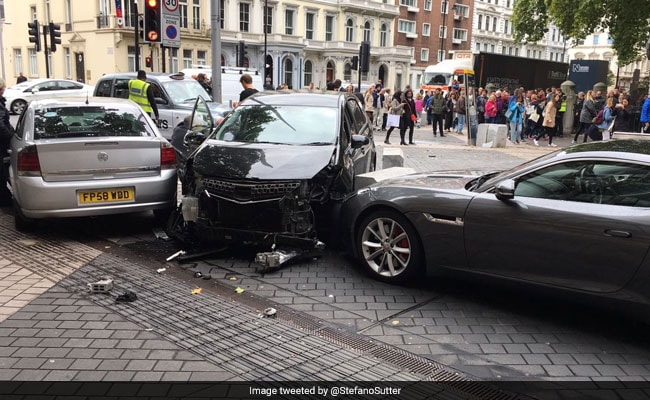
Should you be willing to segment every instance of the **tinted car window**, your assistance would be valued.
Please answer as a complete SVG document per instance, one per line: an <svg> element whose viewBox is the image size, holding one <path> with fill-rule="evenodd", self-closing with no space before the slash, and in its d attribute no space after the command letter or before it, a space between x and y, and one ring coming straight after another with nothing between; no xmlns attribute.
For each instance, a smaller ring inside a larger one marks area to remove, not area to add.
<svg viewBox="0 0 650 400"><path fill-rule="evenodd" d="M229 141L252 142L264 142L286 144L335 144L337 133L337 125L338 121L336 108L322 107L250 105L244 105L236 108L230 116L220 126L216 134L217 139Z"/></svg>
<svg viewBox="0 0 650 400"><path fill-rule="evenodd" d="M126 78L115 79L115 97L123 98L127 99L129 97L128 88L128 83L130 79Z"/></svg>
<svg viewBox="0 0 650 400"><path fill-rule="evenodd" d="M95 95L101 97L111 97L112 80L103 80L98 83L96 90Z"/></svg>
<svg viewBox="0 0 650 400"><path fill-rule="evenodd" d="M83 86L79 84L72 82L62 81L58 81L58 83L59 89L64 90L77 90L82 88Z"/></svg>
<svg viewBox="0 0 650 400"><path fill-rule="evenodd" d="M650 166L619 162L595 162L591 160L585 160L558 164L530 173L518 179L514 196L531 197L558 200L615 205L641 207L650 207Z"/></svg>
<svg viewBox="0 0 650 400"><path fill-rule="evenodd" d="M34 140L68 137L120 136L153 136L153 132L146 122L141 112L131 107L114 106L116 107L89 106L83 107L75 106L65 107L55 106L36 109L34 117Z"/></svg>
<svg viewBox="0 0 650 400"><path fill-rule="evenodd" d="M353 130L357 131L352 134L364 134L364 127L366 124L366 116L364 112L360 109L359 103L351 99L347 100L347 107L354 121L356 128Z"/></svg>

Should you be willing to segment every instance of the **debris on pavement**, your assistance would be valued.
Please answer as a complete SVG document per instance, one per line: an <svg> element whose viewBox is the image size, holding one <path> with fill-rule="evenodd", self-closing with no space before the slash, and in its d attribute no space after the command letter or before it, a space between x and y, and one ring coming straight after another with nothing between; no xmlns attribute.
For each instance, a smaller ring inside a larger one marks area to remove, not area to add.
<svg viewBox="0 0 650 400"><path fill-rule="evenodd" d="M126 291L121 295L117 296L116 301L117 302L133 302L137 300L138 299L137 294L131 291Z"/></svg>
<svg viewBox="0 0 650 400"><path fill-rule="evenodd" d="M396 320L394 320L391 322L393 326L396 326L400 324L400 321Z"/></svg>
<svg viewBox="0 0 650 400"><path fill-rule="evenodd" d="M209 274L204 274L206 275L203 275L202 279L205 280L211 280L212 278L213 277Z"/></svg>
<svg viewBox="0 0 650 400"><path fill-rule="evenodd" d="M108 278L102 278L104 279L98 281L94 283L89 283L87 284L88 290L90 293L106 293L110 292L113 288L113 280Z"/></svg>
<svg viewBox="0 0 650 400"><path fill-rule="evenodd" d="M195 273L194 271L193 277L195 278L199 278L203 277L203 275L200 271L196 271Z"/></svg>
<svg viewBox="0 0 650 400"><path fill-rule="evenodd" d="M168 241L171 239L166 233L163 229L159 228L154 228L153 231L154 234L157 239L162 239L160 240Z"/></svg>
<svg viewBox="0 0 650 400"><path fill-rule="evenodd" d="M238 286L235 290L236 293L239 294L243 293L245 290L239 287Z"/></svg>
<svg viewBox="0 0 650 400"><path fill-rule="evenodd" d="M163 268L165 267L161 268L160 268L155 271L159 274L161 274L163 272L165 272L167 268Z"/></svg>
<svg viewBox="0 0 650 400"><path fill-rule="evenodd" d="M192 289L191 294L193 295L197 294L201 294L202 290L202 288L194 288L196 289Z"/></svg>
<svg viewBox="0 0 650 400"><path fill-rule="evenodd" d="M166 261L170 261L180 256L185 254L185 252L184 250L180 250L178 251L167 258L166 257Z"/></svg>
<svg viewBox="0 0 650 400"><path fill-rule="evenodd" d="M270 318L275 318L277 313L277 311L275 308L269 307L270 308L266 308L263 312L264 316Z"/></svg>
<svg viewBox="0 0 650 400"><path fill-rule="evenodd" d="M230 276L229 275L228 280L233 281L235 281L239 279L235 276Z"/></svg>

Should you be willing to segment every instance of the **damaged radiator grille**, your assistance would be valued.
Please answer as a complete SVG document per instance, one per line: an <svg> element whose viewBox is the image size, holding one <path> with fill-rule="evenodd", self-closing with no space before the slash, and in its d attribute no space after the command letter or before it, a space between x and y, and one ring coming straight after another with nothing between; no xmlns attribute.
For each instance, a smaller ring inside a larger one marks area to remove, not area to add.
<svg viewBox="0 0 650 400"><path fill-rule="evenodd" d="M238 201L254 201L278 199L287 193L293 191L300 186L300 181L289 181L255 182L236 182L207 178L203 178L201 181L202 186L211 194Z"/></svg>

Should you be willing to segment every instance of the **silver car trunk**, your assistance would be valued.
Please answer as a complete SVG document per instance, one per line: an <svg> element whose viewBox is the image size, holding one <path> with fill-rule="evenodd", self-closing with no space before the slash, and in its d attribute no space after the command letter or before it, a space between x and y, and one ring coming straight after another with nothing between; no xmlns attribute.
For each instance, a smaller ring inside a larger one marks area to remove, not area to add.
<svg viewBox="0 0 650 400"><path fill-rule="evenodd" d="M80 138L41 140L36 142L37 149L43 180L49 182L75 181L79 180L133 178L159 175L161 167L161 144L159 139L154 137L100 137L98 138Z"/></svg>

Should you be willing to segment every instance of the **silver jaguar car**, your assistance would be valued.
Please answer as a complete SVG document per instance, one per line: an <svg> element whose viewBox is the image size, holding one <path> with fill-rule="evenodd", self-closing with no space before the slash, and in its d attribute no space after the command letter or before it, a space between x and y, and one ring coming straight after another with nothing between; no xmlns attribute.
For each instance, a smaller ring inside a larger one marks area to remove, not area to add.
<svg viewBox="0 0 650 400"><path fill-rule="evenodd" d="M176 205L177 175L175 167L175 152L170 143L162 137L152 120L131 100L92 97L75 99L46 99L31 102L18 121L15 137L11 140L9 182L13 200L16 229L31 230L35 219L92 216L152 210L162 218Z"/></svg>

